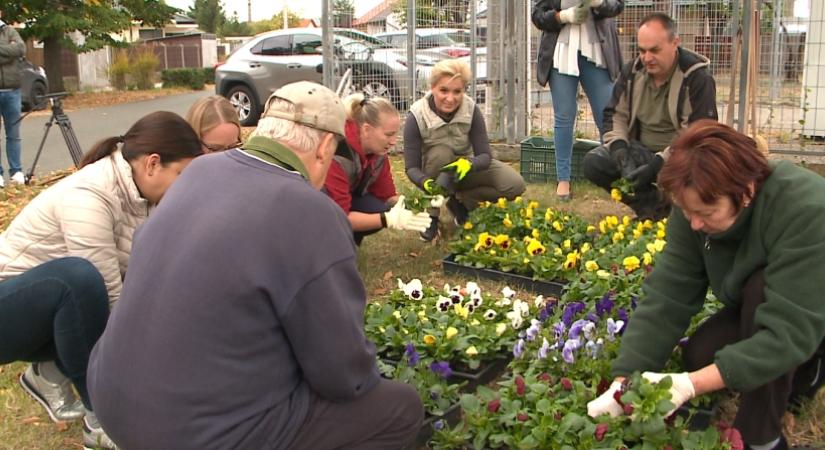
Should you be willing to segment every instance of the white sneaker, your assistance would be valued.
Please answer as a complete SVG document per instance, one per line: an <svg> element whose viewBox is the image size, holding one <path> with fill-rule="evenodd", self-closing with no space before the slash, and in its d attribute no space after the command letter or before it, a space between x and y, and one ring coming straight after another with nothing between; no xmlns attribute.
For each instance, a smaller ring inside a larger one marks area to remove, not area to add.
<svg viewBox="0 0 825 450"><path fill-rule="evenodd" d="M112 450L117 450L117 445L110 439L101 426L93 411L86 410L83 423L83 442L85 450L103 449Z"/></svg>
<svg viewBox="0 0 825 450"><path fill-rule="evenodd" d="M17 171L19 172L15 172L10 178L10 181L15 184L21 184L19 185L25 184L26 180L24 173L21 171Z"/></svg>
<svg viewBox="0 0 825 450"><path fill-rule="evenodd" d="M63 376L61 380L52 381L43 376L42 366L54 364L52 361L45 363L32 363L20 377L20 384L30 395L44 407L52 420L56 422L63 421L70 421L80 419L85 413L82 403L73 392L70 379ZM58 370L54 366L54 370L47 368L51 373Z"/></svg>
<svg viewBox="0 0 825 450"><path fill-rule="evenodd" d="M5 181L1 173L0 176L0 189L4 188L5 186Z"/></svg>

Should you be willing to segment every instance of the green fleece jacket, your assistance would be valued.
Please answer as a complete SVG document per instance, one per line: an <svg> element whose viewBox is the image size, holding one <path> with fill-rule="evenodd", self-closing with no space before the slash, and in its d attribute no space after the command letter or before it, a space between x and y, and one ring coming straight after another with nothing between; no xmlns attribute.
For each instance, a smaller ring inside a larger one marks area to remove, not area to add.
<svg viewBox="0 0 825 450"><path fill-rule="evenodd" d="M765 302L755 310L755 323L758 331L751 337L723 347L714 357L726 386L732 389L746 392L765 384L809 359L825 336L825 179L788 161L772 164L773 172L758 192L750 206L744 209L731 228L721 233L709 235L691 229L681 210L674 208L667 225L667 246L657 261L656 268L644 282L644 298L634 313L623 336L619 355L612 367L614 376L625 375L637 370L661 370L677 342L684 334L692 317L700 311L709 286L721 302L729 306L741 305L743 285L750 275L764 266L765 282Z"/></svg>

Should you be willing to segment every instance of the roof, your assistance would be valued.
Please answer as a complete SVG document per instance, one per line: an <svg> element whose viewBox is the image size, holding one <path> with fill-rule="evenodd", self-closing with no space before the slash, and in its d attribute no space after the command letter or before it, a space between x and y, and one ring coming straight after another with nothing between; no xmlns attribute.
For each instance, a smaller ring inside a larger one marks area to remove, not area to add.
<svg viewBox="0 0 825 450"><path fill-rule="evenodd" d="M396 2L393 0L385 0L373 8L368 11L362 16L354 20L352 24L354 26L366 24L371 22L385 20L392 12Z"/></svg>
<svg viewBox="0 0 825 450"><path fill-rule="evenodd" d="M302 28L306 28L311 27L315 28L319 27L319 25L315 19L301 19L299 23L298 27Z"/></svg>

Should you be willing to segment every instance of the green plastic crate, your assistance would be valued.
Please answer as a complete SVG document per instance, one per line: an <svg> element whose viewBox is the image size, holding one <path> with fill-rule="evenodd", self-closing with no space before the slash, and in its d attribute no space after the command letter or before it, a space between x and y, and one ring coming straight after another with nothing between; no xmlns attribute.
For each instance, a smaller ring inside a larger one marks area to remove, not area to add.
<svg viewBox="0 0 825 450"><path fill-rule="evenodd" d="M556 180L555 149L553 139L540 136L530 136L521 141L520 173L526 182L533 182L542 183ZM582 161L586 153L600 144L598 141L575 139L571 160L571 180L584 180Z"/></svg>

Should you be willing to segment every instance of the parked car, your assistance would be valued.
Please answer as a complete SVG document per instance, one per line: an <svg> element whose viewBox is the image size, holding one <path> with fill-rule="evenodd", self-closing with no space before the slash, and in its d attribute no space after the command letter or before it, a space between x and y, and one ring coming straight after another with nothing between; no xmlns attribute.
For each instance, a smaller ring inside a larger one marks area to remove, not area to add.
<svg viewBox="0 0 825 450"><path fill-rule="evenodd" d="M43 105L38 105L38 96L45 95L48 91L48 80L45 71L42 67L35 65L26 59L22 59L20 64L22 69L21 88L21 96L22 110L27 111L39 107L43 107Z"/></svg>
<svg viewBox="0 0 825 450"><path fill-rule="evenodd" d="M322 30L315 28L295 28L264 33L249 40L230 55L224 64L217 66L215 71L216 93L228 98L238 111L241 123L245 126L254 125L262 112L266 100L273 91L288 83L301 80L321 82L323 75ZM347 69L352 69L353 88L373 95L386 97L402 108L407 98L407 64L404 56L384 42L368 35L360 36L356 30L336 30L334 38L336 72L342 74Z"/></svg>
<svg viewBox="0 0 825 450"><path fill-rule="evenodd" d="M460 58L470 55L470 50L465 45L458 43L453 40L440 28L418 28L415 30L416 38L416 48L425 54L438 59L453 58ZM408 39L407 30L398 30L398 31L379 33L375 34L376 38L383 40L398 48L406 48Z"/></svg>

